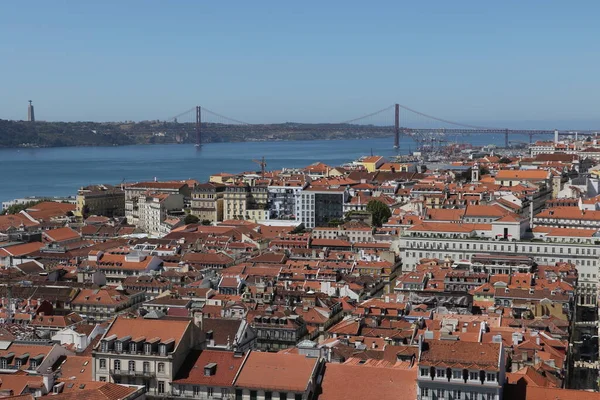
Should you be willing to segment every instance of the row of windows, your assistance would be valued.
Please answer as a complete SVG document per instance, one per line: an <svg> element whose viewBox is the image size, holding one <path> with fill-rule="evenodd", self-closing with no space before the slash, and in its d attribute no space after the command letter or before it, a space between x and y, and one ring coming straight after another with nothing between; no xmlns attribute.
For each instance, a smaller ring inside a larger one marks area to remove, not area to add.
<svg viewBox="0 0 600 400"><path fill-rule="evenodd" d="M121 360L113 360L113 370L117 371L121 371ZM136 372L136 362L132 360L128 362L128 371L132 372ZM143 362L143 367L142 371L145 373L151 373L150 362ZM159 362L157 365L157 373L165 373L165 363ZM107 359L99 359L99 369L103 369L103 370L107 368Z"/></svg>
<svg viewBox="0 0 600 400"><path fill-rule="evenodd" d="M520 245L520 252L526 252L533 253L535 248L535 253L551 253L555 254L557 248L559 249L558 254L564 254L564 247L560 246L550 246L550 252L547 247ZM507 245L505 250L505 245L490 244L486 244L484 249L484 244L479 244L479 250L511 251L519 251L519 245L511 246L512 245ZM417 242L407 241L407 248L417 248L421 247L426 248L442 248L443 242L434 242L424 241L426 242L419 241ZM579 249L576 246L574 254L579 255L596 255L598 251L594 248ZM451 243L445 243L448 245L444 248L449 248L463 250L463 243ZM476 243L473 243L472 249L469 243L465 243L464 249L469 250L478 250ZM572 254L572 247L567 247L567 254Z"/></svg>
<svg viewBox="0 0 600 400"><path fill-rule="evenodd" d="M463 392L460 390L433 389L425 388L421 388L421 397L429 397L430 393L438 399L443 399L448 398L452 400L495 400L495 393L485 393L485 394L472 391Z"/></svg>
<svg viewBox="0 0 600 400"><path fill-rule="evenodd" d="M445 368L436 368L434 372L436 377L441 378L464 379L464 374L466 370ZM482 371L468 371L468 379L474 381L479 381L482 373L484 374L483 377L486 381L491 382L495 382L497 374L495 373L485 373ZM430 376L431 372L431 368L420 368L420 376L425 377ZM451 374L451 376L447 376L447 374Z"/></svg>

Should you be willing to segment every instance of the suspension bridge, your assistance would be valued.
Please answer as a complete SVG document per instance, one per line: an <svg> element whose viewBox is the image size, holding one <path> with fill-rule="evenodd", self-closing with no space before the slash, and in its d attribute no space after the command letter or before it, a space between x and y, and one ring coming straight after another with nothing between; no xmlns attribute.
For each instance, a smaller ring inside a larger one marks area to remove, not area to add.
<svg viewBox="0 0 600 400"><path fill-rule="evenodd" d="M503 135L505 147L509 148L511 135L528 135L530 144L534 136L543 135L565 136L576 135L595 135L600 131L584 130L574 130L514 129L487 127L471 125L433 116L399 104L394 104L380 110L348 120L335 123L308 124L296 123L264 124L252 124L229 117L200 106L193 107L165 121L180 124L194 131L197 148L203 145L203 136L208 134L214 137L220 137L225 134L232 135L238 140L244 140L254 132L260 132L266 137L276 133L283 134L292 139L310 132L314 134L325 133L331 134L350 135L357 137L392 136L394 148L400 148L400 136L409 136L418 143L444 142L446 136L495 135Z"/></svg>

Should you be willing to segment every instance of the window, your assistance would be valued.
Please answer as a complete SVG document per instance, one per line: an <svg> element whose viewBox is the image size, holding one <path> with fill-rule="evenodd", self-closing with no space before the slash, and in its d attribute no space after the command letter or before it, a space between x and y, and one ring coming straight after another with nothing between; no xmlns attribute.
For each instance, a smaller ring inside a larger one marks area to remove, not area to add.
<svg viewBox="0 0 600 400"><path fill-rule="evenodd" d="M101 344L101 351L103 352L107 352L108 350L108 342L104 341Z"/></svg>
<svg viewBox="0 0 600 400"><path fill-rule="evenodd" d="M106 382L106 378L105 376L101 376L99 379L100 382Z"/></svg>
<svg viewBox="0 0 600 400"><path fill-rule="evenodd" d="M115 344L115 351L120 352L122 351L122 347L123 343L119 341L118 340Z"/></svg>
<svg viewBox="0 0 600 400"><path fill-rule="evenodd" d="M198 386L193 386L193 395L195 396L199 396L200 392L200 387Z"/></svg>
<svg viewBox="0 0 600 400"><path fill-rule="evenodd" d="M478 373L476 372L469 372L469 379L472 380L477 380L478 378Z"/></svg>
<svg viewBox="0 0 600 400"><path fill-rule="evenodd" d="M440 398L444 398L445 396L445 389L437 389L437 397Z"/></svg>
<svg viewBox="0 0 600 400"><path fill-rule="evenodd" d="M427 376L428 374L428 369L426 368L421 368L421 376Z"/></svg>
<svg viewBox="0 0 600 400"><path fill-rule="evenodd" d="M106 364L107 360L105 359L100 359L99 362L99 368L102 369L106 369Z"/></svg>
<svg viewBox="0 0 600 400"><path fill-rule="evenodd" d="M145 373L149 373L150 371L150 363L148 362L143 362L143 372Z"/></svg>
<svg viewBox="0 0 600 400"><path fill-rule="evenodd" d="M421 391L421 396L423 396L428 397L429 393L428 388L423 388L422 386Z"/></svg>
<svg viewBox="0 0 600 400"><path fill-rule="evenodd" d="M145 354L151 354L152 345L147 343L147 344L144 345L144 348Z"/></svg>
<svg viewBox="0 0 600 400"><path fill-rule="evenodd" d="M136 353L137 351L137 344L135 343L130 343L130 353Z"/></svg>
<svg viewBox="0 0 600 400"><path fill-rule="evenodd" d="M163 381L158 381L158 393L160 394L164 394L165 392L165 382Z"/></svg>
<svg viewBox="0 0 600 400"><path fill-rule="evenodd" d="M235 399L238 400L242 400L243 396L243 391L240 389L236 389L235 392Z"/></svg>
<svg viewBox="0 0 600 400"><path fill-rule="evenodd" d="M161 362L162 363L158 363L158 372L160 373L164 373L165 371L165 364Z"/></svg>
<svg viewBox="0 0 600 400"><path fill-rule="evenodd" d="M213 388L211 387L207 387L207 395L210 397L214 396L213 395Z"/></svg>
<svg viewBox="0 0 600 400"><path fill-rule="evenodd" d="M452 374L452 378L455 379L462 379L462 371L460 370L453 370Z"/></svg>
<svg viewBox="0 0 600 400"><path fill-rule="evenodd" d="M31 360L30 363L30 369L38 368L37 367L37 361L35 360Z"/></svg>
<svg viewBox="0 0 600 400"><path fill-rule="evenodd" d="M495 381L496 375L493 373L487 373L487 381Z"/></svg>
<svg viewBox="0 0 600 400"><path fill-rule="evenodd" d="M120 371L121 367L121 361L119 360L114 360L114 364L113 364L115 372L116 371Z"/></svg>
<svg viewBox="0 0 600 400"><path fill-rule="evenodd" d="M17 359L15 363L16 367L19 368L22 366L22 361L21 359Z"/></svg>
<svg viewBox="0 0 600 400"><path fill-rule="evenodd" d="M445 377L445 369L437 369L436 372L437 377Z"/></svg>
<svg viewBox="0 0 600 400"><path fill-rule="evenodd" d="M221 391L221 396L224 398L228 396L229 392L230 391L226 388L222 388ZM265 400L266 398L266 392L265 394Z"/></svg>
<svg viewBox="0 0 600 400"><path fill-rule="evenodd" d="M167 355L166 354L166 345L162 344L159 347L159 354L163 356Z"/></svg>
<svg viewBox="0 0 600 400"><path fill-rule="evenodd" d="M135 372L136 368L135 367L135 361L132 360L128 362L128 371L133 372Z"/></svg>
<svg viewBox="0 0 600 400"><path fill-rule="evenodd" d="M270 391L265 391L265 392L264 396L265 400L272 400L272 392Z"/></svg>
<svg viewBox="0 0 600 400"><path fill-rule="evenodd" d="M0 358L0 368L5 369L7 368L8 363L6 358L2 358L1 360Z"/></svg>
<svg viewBox="0 0 600 400"><path fill-rule="evenodd" d="M453 392L453 396L454 400L461 400L462 396L462 394L460 390L454 390Z"/></svg>
<svg viewBox="0 0 600 400"><path fill-rule="evenodd" d="M253 390L251 390L250 393L250 400L257 400L257 391Z"/></svg>
<svg viewBox="0 0 600 400"><path fill-rule="evenodd" d="M285 392L280 392L280 400L287 400L287 393Z"/></svg>

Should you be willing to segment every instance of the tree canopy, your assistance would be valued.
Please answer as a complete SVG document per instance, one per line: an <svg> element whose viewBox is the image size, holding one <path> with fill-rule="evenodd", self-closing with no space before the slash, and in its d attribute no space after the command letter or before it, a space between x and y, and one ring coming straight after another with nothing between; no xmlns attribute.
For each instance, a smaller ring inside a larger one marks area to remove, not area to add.
<svg viewBox="0 0 600 400"><path fill-rule="evenodd" d="M372 217L372 224L378 227L382 226L391 216L391 212L388 206L382 202L378 200L371 200L367 205L366 210L371 213Z"/></svg>
<svg viewBox="0 0 600 400"><path fill-rule="evenodd" d="M184 222L186 225L190 224L194 224L199 222L199 218L196 216L192 214L187 214L184 220Z"/></svg>

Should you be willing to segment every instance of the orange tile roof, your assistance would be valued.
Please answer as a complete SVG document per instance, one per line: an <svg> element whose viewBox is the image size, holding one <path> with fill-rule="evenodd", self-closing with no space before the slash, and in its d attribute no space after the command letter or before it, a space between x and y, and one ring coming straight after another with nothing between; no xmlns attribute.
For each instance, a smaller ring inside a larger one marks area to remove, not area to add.
<svg viewBox="0 0 600 400"><path fill-rule="evenodd" d="M454 341L450 342L442 341L426 341L426 349L422 353L419 361L419 365L430 366L456 366L460 365L464 368L480 368L486 370L497 370L499 367L500 344L496 343L477 343Z"/></svg>
<svg viewBox="0 0 600 400"><path fill-rule="evenodd" d="M275 353L257 352L253 351L249 355L240 372L235 382L235 387L263 389L278 391L282 391L305 392L313 376L319 360L315 358L308 358L304 355Z"/></svg>
<svg viewBox="0 0 600 400"><path fill-rule="evenodd" d="M498 180L543 180L548 179L549 175L549 171L534 169L536 170L501 170L497 173L495 178Z"/></svg>
<svg viewBox="0 0 600 400"><path fill-rule="evenodd" d="M183 338L187 330L191 328L191 320L170 320L160 319L156 320L152 319L136 318L129 318L122 316L118 316L114 321L107 331L104 337L108 337L115 335L119 338L130 336L133 338L144 337L147 339L158 338L163 342L171 339L175 340L175 348L179 343Z"/></svg>
<svg viewBox="0 0 600 400"><path fill-rule="evenodd" d="M207 386L220 386L225 387L232 386L234 379L240 368L245 357L243 356L235 356L233 352L226 351L204 350L201 353L195 352L190 353L186 362L191 364L180 369L178 375L174 381L177 384L189 384ZM210 363L216 363L216 367L215 374L208 376L204 375L204 366Z"/></svg>
<svg viewBox="0 0 600 400"><path fill-rule="evenodd" d="M321 387L322 391L319 396L320 400L372 399L390 400L399 398L398 394L402 393L402 398L411 399L417 398L416 387L417 372L415 368L409 370L394 368L375 367L366 365L353 365L329 363L325 369Z"/></svg>
<svg viewBox="0 0 600 400"><path fill-rule="evenodd" d="M70 354L58 368L62 379L67 380L76 379L86 381L93 381L93 377L92 364L93 360L91 356L71 356Z"/></svg>
<svg viewBox="0 0 600 400"><path fill-rule="evenodd" d="M68 240L79 239L80 237L79 233L68 227L64 227L45 231L43 232L44 236L48 238L51 241L55 242L59 242Z"/></svg>
<svg viewBox="0 0 600 400"><path fill-rule="evenodd" d="M5 247L0 249L0 257L13 256L23 256L37 251L45 245L40 242L32 242L28 243Z"/></svg>
<svg viewBox="0 0 600 400"><path fill-rule="evenodd" d="M562 219L592 220L596 221L600 221L600 211L596 210L581 210L577 207L556 207L552 208L546 209L534 216L534 218Z"/></svg>

